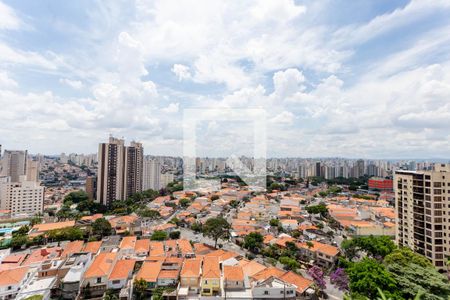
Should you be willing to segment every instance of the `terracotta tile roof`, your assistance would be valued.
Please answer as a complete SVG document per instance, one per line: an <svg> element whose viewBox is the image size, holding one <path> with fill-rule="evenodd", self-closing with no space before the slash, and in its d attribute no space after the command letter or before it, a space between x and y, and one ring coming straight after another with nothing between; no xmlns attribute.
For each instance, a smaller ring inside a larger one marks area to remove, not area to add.
<svg viewBox="0 0 450 300"><path fill-rule="evenodd" d="M245 274L250 277L266 269L267 267L261 264L254 260L253 260L242 263L241 264L242 261L239 262L239 265L243 267L242 268L244 273Z"/></svg>
<svg viewBox="0 0 450 300"><path fill-rule="evenodd" d="M266 244L270 244L268 243L274 239L276 238L272 235L268 234L269 235L265 235L264 238L263 243Z"/></svg>
<svg viewBox="0 0 450 300"><path fill-rule="evenodd" d="M84 245L84 241L73 241L68 243L67 243L62 253L61 257L65 258L66 257L74 253L80 252L83 249Z"/></svg>
<svg viewBox="0 0 450 300"><path fill-rule="evenodd" d="M98 253L99 250L102 244L102 241L94 241L86 243L84 248L83 251L88 252L95 254Z"/></svg>
<svg viewBox="0 0 450 300"><path fill-rule="evenodd" d="M163 262L167 259L166 258L165 256L147 256L145 260L146 261L151 261L156 262L158 261Z"/></svg>
<svg viewBox="0 0 450 300"><path fill-rule="evenodd" d="M64 221L66 222L47 223L37 224L32 227L31 232L32 233L39 233L46 232L52 230L61 229L65 228L72 227L75 225L75 221Z"/></svg>
<svg viewBox="0 0 450 300"><path fill-rule="evenodd" d="M194 253L193 247L192 246L188 240L184 239L179 239L178 242L178 246L180 250L183 255L191 253Z"/></svg>
<svg viewBox="0 0 450 300"><path fill-rule="evenodd" d="M251 277L255 280L265 280L271 276L278 277L282 276L285 272L285 271L275 267L269 267L259 272L252 276Z"/></svg>
<svg viewBox="0 0 450 300"><path fill-rule="evenodd" d="M112 227L117 227L123 225L127 226L131 224L137 220L138 218L137 216L131 215L127 215L125 216L121 216L115 217L109 220L108 220Z"/></svg>
<svg viewBox="0 0 450 300"><path fill-rule="evenodd" d="M225 280L234 281L243 281L244 279L244 275L243 270L241 266L224 266L224 278Z"/></svg>
<svg viewBox="0 0 450 300"><path fill-rule="evenodd" d="M24 265L28 265L41 262L50 259L52 259L60 257L63 250L61 247L53 247L49 248L44 248L38 249L34 251L28 256L23 264Z"/></svg>
<svg viewBox="0 0 450 300"><path fill-rule="evenodd" d="M103 218L103 214L99 213L100 214L96 214L87 216L84 216L80 219L84 221L89 221L93 222L98 219Z"/></svg>
<svg viewBox="0 0 450 300"><path fill-rule="evenodd" d="M196 255L200 255L209 253L215 250L214 248L210 246L203 243L195 243L194 245L195 253Z"/></svg>
<svg viewBox="0 0 450 300"><path fill-rule="evenodd" d="M85 278L99 277L108 276L112 269L118 254L113 252L104 252L97 255L92 263L84 275Z"/></svg>
<svg viewBox="0 0 450 300"><path fill-rule="evenodd" d="M275 243L277 245L281 247L286 247L286 243L289 242L295 242L296 240L295 238L289 237L284 237L277 239Z"/></svg>
<svg viewBox="0 0 450 300"><path fill-rule="evenodd" d="M132 274L135 264L135 260L118 260L112 270L108 278L110 280L114 280L125 279Z"/></svg>
<svg viewBox="0 0 450 300"><path fill-rule="evenodd" d="M150 240L148 239L140 239L142 240L137 240L135 244L135 252L147 252L147 254L150 250Z"/></svg>
<svg viewBox="0 0 450 300"><path fill-rule="evenodd" d="M216 278L220 278L221 273L220 271L220 267L218 257L211 256L209 257L205 257L203 261L202 277L208 279Z"/></svg>
<svg viewBox="0 0 450 300"><path fill-rule="evenodd" d="M325 244L316 241L312 241L310 242L314 245L312 247L308 247L308 243L298 243L296 244L298 248L303 248L313 252L321 252L327 255L331 256L335 256L339 253L339 249L336 247L331 245Z"/></svg>
<svg viewBox="0 0 450 300"><path fill-rule="evenodd" d="M165 253L164 246L163 242L155 241L150 241L150 255L153 256L165 256Z"/></svg>
<svg viewBox="0 0 450 300"><path fill-rule="evenodd" d="M199 259L187 259L186 261L185 259L181 272L181 276L184 277L199 277L200 275L201 260Z"/></svg>
<svg viewBox="0 0 450 300"><path fill-rule="evenodd" d="M287 272L279 278L287 282L296 286L297 288L297 292L301 294L302 293L309 287L313 284L313 281L312 281L301 276L291 271L290 271L288 272Z"/></svg>
<svg viewBox="0 0 450 300"><path fill-rule="evenodd" d="M159 274L161 270L162 262L146 261L145 261L136 276L137 279L143 279L147 281L148 282L156 282Z"/></svg>
<svg viewBox="0 0 450 300"><path fill-rule="evenodd" d="M226 251L222 249L219 249L212 252L205 254L205 257L211 256L215 256L218 257L220 262L222 262L230 258L241 256L238 253L230 251Z"/></svg>
<svg viewBox="0 0 450 300"><path fill-rule="evenodd" d="M4 270L0 272L0 285L1 287L5 287L19 284L24 278L25 277L27 273L29 268L27 267L19 267L21 268L17 268L8 270Z"/></svg>
<svg viewBox="0 0 450 300"><path fill-rule="evenodd" d="M161 270L158 276L158 278L171 279L177 279L178 277L179 271L177 270Z"/></svg>
<svg viewBox="0 0 450 300"><path fill-rule="evenodd" d="M127 236L122 239L122 240L119 247L120 247L121 250L134 249L136 244L137 238L136 236Z"/></svg>

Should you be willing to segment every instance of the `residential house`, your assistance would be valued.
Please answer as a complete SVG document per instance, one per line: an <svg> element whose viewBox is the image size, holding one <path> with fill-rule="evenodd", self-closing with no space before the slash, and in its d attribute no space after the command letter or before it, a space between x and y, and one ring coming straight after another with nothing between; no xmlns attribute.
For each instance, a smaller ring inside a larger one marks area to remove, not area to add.
<svg viewBox="0 0 450 300"><path fill-rule="evenodd" d="M337 261L339 253L339 249L337 247L330 245L321 243L317 241L311 241L309 242L305 242L296 244L300 251L301 256L303 257L305 261L314 260L316 264L324 268L328 268L334 265Z"/></svg>
<svg viewBox="0 0 450 300"><path fill-rule="evenodd" d="M252 290L253 300L274 299L289 299L293 300L296 299L296 291L297 287L294 285L287 282L276 277L272 276L264 280L254 282Z"/></svg>
<svg viewBox="0 0 450 300"><path fill-rule="evenodd" d="M201 264L203 260L197 259L186 259L181 270L180 277L180 285L179 296L188 296L189 292L193 293L198 294L200 286Z"/></svg>
<svg viewBox="0 0 450 300"><path fill-rule="evenodd" d="M289 271L279 277L280 279L293 285L296 286L296 292L297 298L302 297L304 297L308 295L307 290L313 285L313 281L312 281L301 276L291 271Z"/></svg>
<svg viewBox="0 0 450 300"><path fill-rule="evenodd" d="M30 270L28 267L13 268L15 269L4 270L0 272L0 299L15 299L20 289L29 281L31 277Z"/></svg>
<svg viewBox="0 0 450 300"><path fill-rule="evenodd" d="M137 240L137 237L135 236L125 236L127 237L123 237L119 247L119 251L122 256L130 255L134 254L135 245Z"/></svg>
<svg viewBox="0 0 450 300"><path fill-rule="evenodd" d="M107 288L108 278L113 268L118 257L118 254L115 252L102 252L96 256L94 260L85 273L82 283L82 293L89 293L92 297L103 295L103 294Z"/></svg>
<svg viewBox="0 0 450 300"><path fill-rule="evenodd" d="M121 259L116 262L108 278L107 289L121 289L127 285L128 280L132 278L134 268L135 264L135 260L130 259L130 260L125 259Z"/></svg>
<svg viewBox="0 0 450 300"><path fill-rule="evenodd" d="M60 279L60 286L61 294L62 298L68 300L75 299L79 292L80 288L80 282L82 282L83 276L85 272L90 265L95 255L89 252L84 253L75 253L69 256L59 270L58 275Z"/></svg>
<svg viewBox="0 0 450 300"><path fill-rule="evenodd" d="M201 296L215 296L220 295L221 285L220 286L221 277L221 273L219 261L218 257L212 256L208 257L205 257L203 261L203 265L201 283Z"/></svg>
<svg viewBox="0 0 450 300"><path fill-rule="evenodd" d="M241 266L224 266L223 269L224 290L240 290L245 289L245 276L243 270Z"/></svg>
<svg viewBox="0 0 450 300"><path fill-rule="evenodd" d="M150 251L150 241L151 240L147 239L136 240L134 251L135 255L138 256L145 257L149 255Z"/></svg>
<svg viewBox="0 0 450 300"><path fill-rule="evenodd" d="M148 286L149 289L157 287L158 277L162 267L162 261L145 261L138 272L136 276L136 279L143 279L147 282Z"/></svg>

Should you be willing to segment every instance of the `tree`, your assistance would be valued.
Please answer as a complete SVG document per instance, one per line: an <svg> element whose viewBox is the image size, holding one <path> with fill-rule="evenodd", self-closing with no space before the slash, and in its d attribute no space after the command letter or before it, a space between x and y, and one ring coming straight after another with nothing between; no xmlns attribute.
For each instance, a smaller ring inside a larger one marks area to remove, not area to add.
<svg viewBox="0 0 450 300"><path fill-rule="evenodd" d="M169 235L170 239L179 239L180 237L180 233L181 235L180 231L173 231L172 233L171 231Z"/></svg>
<svg viewBox="0 0 450 300"><path fill-rule="evenodd" d="M326 283L324 277L324 273L322 269L320 267L316 266L312 266L308 271L308 275L312 277L317 295L320 295L322 291L326 288Z"/></svg>
<svg viewBox="0 0 450 300"><path fill-rule="evenodd" d="M330 274L330 282L334 285L340 290L343 291L347 291L349 288L349 280L348 276L343 268L337 268L335 271Z"/></svg>
<svg viewBox="0 0 450 300"><path fill-rule="evenodd" d="M84 201L87 201L89 198L86 192L84 191L74 191L65 196L63 202L66 203L66 202L77 203Z"/></svg>
<svg viewBox="0 0 450 300"><path fill-rule="evenodd" d="M219 195L215 194L213 195L212 195L210 199L213 201L217 200L221 197Z"/></svg>
<svg viewBox="0 0 450 300"><path fill-rule="evenodd" d="M270 223L270 226L274 227L278 227L280 225L280 221L277 219L271 219L269 225Z"/></svg>
<svg viewBox="0 0 450 300"><path fill-rule="evenodd" d="M429 300L447 299L450 295L450 285L447 278L438 272L428 259L414 252L408 248L401 248L395 250L384 258L384 263L387 269L393 276L397 283L397 288L404 299L412 298L419 293L423 294L422 299Z"/></svg>
<svg viewBox="0 0 450 300"><path fill-rule="evenodd" d="M381 263L374 259L366 257L359 262L353 263L346 269L350 282L349 287L353 296L364 296L374 300L378 293L378 288L379 288L390 296L396 289L397 282L389 271Z"/></svg>
<svg viewBox="0 0 450 300"><path fill-rule="evenodd" d="M195 232L197 233L202 232L202 227L203 227L201 223L197 222L195 222L191 225L190 229Z"/></svg>
<svg viewBox="0 0 450 300"><path fill-rule="evenodd" d="M263 237L260 233L256 232L252 232L247 235L246 235L244 239L244 243L243 247L254 253L258 253L262 248L262 244L264 239Z"/></svg>
<svg viewBox="0 0 450 300"><path fill-rule="evenodd" d="M158 231L158 230L154 232L151 237L151 240L162 241L166 240L167 238L167 233L163 231Z"/></svg>
<svg viewBox="0 0 450 300"><path fill-rule="evenodd" d="M145 294L148 287L148 283L143 279L135 279L133 285L135 294L137 299L142 300L140 299L145 299Z"/></svg>
<svg viewBox="0 0 450 300"><path fill-rule="evenodd" d="M190 199L186 198L181 198L179 201L180 206L183 207L188 207L191 202Z"/></svg>
<svg viewBox="0 0 450 300"><path fill-rule="evenodd" d="M92 225L92 233L101 237L110 235L112 232L112 228L110 223L104 218L99 218L94 221Z"/></svg>
<svg viewBox="0 0 450 300"><path fill-rule="evenodd" d="M19 235L12 238L10 246L14 249L17 249L22 247L22 246L27 244L28 238L26 235Z"/></svg>
<svg viewBox="0 0 450 300"><path fill-rule="evenodd" d="M310 214L320 214L323 216L325 216L328 212L328 210L326 204L322 203L320 203L320 204L312 206L308 206L306 207L306 211Z"/></svg>
<svg viewBox="0 0 450 300"><path fill-rule="evenodd" d="M137 214L141 217L149 218L153 220L160 218L160 214L159 212L155 210L149 209L145 208L147 209L142 209L137 211Z"/></svg>
<svg viewBox="0 0 450 300"><path fill-rule="evenodd" d="M230 206L233 208L237 208L239 206L239 202L237 200L234 200L230 201Z"/></svg>
<svg viewBox="0 0 450 300"><path fill-rule="evenodd" d="M279 258L280 263L284 265L286 269L290 270L294 270L294 271L298 269L300 265L299 264L296 260L290 257L286 256L283 256Z"/></svg>
<svg viewBox="0 0 450 300"><path fill-rule="evenodd" d="M345 253L349 253L351 255L355 255L359 251L365 251L370 256L376 258L383 258L397 248L391 238L387 236L367 236L365 237L357 237L349 241L342 244L342 247Z"/></svg>
<svg viewBox="0 0 450 300"><path fill-rule="evenodd" d="M215 242L214 248L215 247L216 249L217 245L217 241L220 239L224 239L229 238L230 233L230 229L231 227L227 220L221 217L216 217L218 218L209 218L203 226L203 234L207 236L212 238Z"/></svg>

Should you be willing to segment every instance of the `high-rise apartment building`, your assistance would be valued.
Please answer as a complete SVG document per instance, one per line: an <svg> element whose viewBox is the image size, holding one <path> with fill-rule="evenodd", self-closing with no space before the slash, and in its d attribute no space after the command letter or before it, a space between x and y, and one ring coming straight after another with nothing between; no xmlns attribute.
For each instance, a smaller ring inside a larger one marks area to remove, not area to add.
<svg viewBox="0 0 450 300"><path fill-rule="evenodd" d="M17 150L5 150L2 159L2 175L11 177L11 182L19 182L20 176L25 175L27 168L27 151Z"/></svg>
<svg viewBox="0 0 450 300"><path fill-rule="evenodd" d="M12 217L24 214L27 215L34 215L43 212L44 191L44 187L35 181L27 181L26 176L22 175L17 182L12 182L9 176L1 178L0 183L0 208L4 210L9 210Z"/></svg>
<svg viewBox="0 0 450 300"><path fill-rule="evenodd" d="M26 170L26 180L29 181L38 182L39 180L39 173L40 165L38 161L36 160L29 160L27 161Z"/></svg>
<svg viewBox="0 0 450 300"><path fill-rule="evenodd" d="M124 140L110 137L108 143L99 143L98 160L97 198L96 200L107 206L111 206L112 202L116 200L125 200L134 193L142 191L143 155L143 148L140 143L132 142L130 146L125 146Z"/></svg>
<svg viewBox="0 0 450 300"><path fill-rule="evenodd" d="M87 177L86 178L85 189L86 193L88 196L89 200L93 200L96 198L97 190L97 178L93 176L89 176Z"/></svg>
<svg viewBox="0 0 450 300"><path fill-rule="evenodd" d="M153 189L154 190L159 190L161 186L160 179L161 169L161 165L158 160L154 159L150 160L145 160L144 162L143 175L143 190Z"/></svg>
<svg viewBox="0 0 450 300"><path fill-rule="evenodd" d="M430 259L437 268L445 270L447 258L450 254L450 165L436 164L433 170L419 171L407 171L399 170L395 172L394 183L396 202L395 206L397 221L396 241L398 245L408 247Z"/></svg>

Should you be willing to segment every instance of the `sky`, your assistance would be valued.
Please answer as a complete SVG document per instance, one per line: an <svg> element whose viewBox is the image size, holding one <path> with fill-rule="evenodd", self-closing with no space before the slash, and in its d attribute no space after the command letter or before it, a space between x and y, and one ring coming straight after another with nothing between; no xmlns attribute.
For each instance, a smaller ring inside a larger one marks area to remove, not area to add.
<svg viewBox="0 0 450 300"><path fill-rule="evenodd" d="M27 149L32 153L96 153L99 142L106 142L110 135L143 142L146 154L163 155L181 155L183 150L183 114L190 109L214 109L232 113L236 109L264 110L267 156L279 157L432 158L450 158L450 1L349 0L283 0L223 1L209 0L53 1L0 0L0 142L4 149ZM253 125L250 116L248 120L237 121L229 119L199 121L196 131L199 155L224 156L230 154L251 154Z"/></svg>

